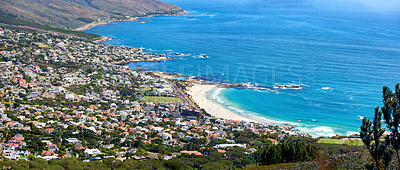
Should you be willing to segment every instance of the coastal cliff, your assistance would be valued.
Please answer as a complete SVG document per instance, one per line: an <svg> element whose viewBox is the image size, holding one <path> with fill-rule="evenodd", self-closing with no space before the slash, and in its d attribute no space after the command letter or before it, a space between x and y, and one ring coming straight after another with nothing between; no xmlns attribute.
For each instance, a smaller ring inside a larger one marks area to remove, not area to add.
<svg viewBox="0 0 400 170"><path fill-rule="evenodd" d="M0 16L2 16L49 26L66 29L76 29L89 24L98 23L107 23L113 21L121 21L130 20L136 17L143 17L159 15L176 15L182 12L184 10L177 6L155 0L37 0L33 1L29 0L20 0L16 1L12 0L0 0Z"/></svg>

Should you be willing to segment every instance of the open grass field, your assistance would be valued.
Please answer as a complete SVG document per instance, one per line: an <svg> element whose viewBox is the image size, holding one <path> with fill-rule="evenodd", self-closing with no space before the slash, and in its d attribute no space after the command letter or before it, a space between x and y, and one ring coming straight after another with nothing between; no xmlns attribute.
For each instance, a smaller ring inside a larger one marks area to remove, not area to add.
<svg viewBox="0 0 400 170"><path fill-rule="evenodd" d="M144 97L146 101L150 103L150 102L155 103L163 103L167 102L169 103L182 102L180 98L172 97L166 97L150 96L146 96Z"/></svg>
<svg viewBox="0 0 400 170"><path fill-rule="evenodd" d="M150 88L140 88L139 91L146 91L153 90L157 90L157 88L152 88L154 89Z"/></svg>
<svg viewBox="0 0 400 170"><path fill-rule="evenodd" d="M43 48L47 48L48 46L48 45L41 43L34 43L39 46L37 47Z"/></svg>
<svg viewBox="0 0 400 170"><path fill-rule="evenodd" d="M320 143L335 144L342 144L351 145L362 146L363 144L364 143L360 140L349 140L343 139L345 140L341 139L321 139L317 142Z"/></svg>

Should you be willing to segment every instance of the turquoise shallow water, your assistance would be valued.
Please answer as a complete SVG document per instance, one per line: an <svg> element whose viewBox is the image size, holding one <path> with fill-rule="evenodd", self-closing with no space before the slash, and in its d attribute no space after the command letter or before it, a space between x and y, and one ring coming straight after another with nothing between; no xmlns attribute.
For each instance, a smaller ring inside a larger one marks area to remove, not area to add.
<svg viewBox="0 0 400 170"><path fill-rule="evenodd" d="M248 90L228 89L209 92L209 98L242 115L269 123L287 123L296 125L300 131L318 136L356 133L361 123L360 116L372 117L375 106L381 105L381 90L384 85L392 87L400 81L400 10L393 5L378 5L372 0L362 3L356 0L352 1L339 0L322 2L309 0L292 1L256 0L235 0L231 1L217 0L212 1L180 0L168 0L168 2L182 7L190 13L183 16L171 17L157 17L146 19L141 19L137 22L121 22L117 24L97 26L85 31L115 38L106 43L146 48L144 51L168 53L173 54L177 52L191 54L187 56L174 56L179 59L162 63L135 63L128 65L132 68L145 67L155 70L175 72L187 75L199 75L211 80L243 83L248 82L264 87L271 87L277 84L303 84L303 90ZM209 58L200 57L205 55Z"/></svg>

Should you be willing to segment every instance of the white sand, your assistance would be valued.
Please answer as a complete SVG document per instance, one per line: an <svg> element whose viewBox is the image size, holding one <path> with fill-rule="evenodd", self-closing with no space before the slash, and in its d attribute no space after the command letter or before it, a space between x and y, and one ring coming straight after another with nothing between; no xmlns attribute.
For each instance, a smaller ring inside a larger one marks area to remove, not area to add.
<svg viewBox="0 0 400 170"><path fill-rule="evenodd" d="M241 120L249 122L257 122L257 121L246 118L235 113L225 108L219 104L207 99L207 92L214 89L215 88L217 88L217 85L199 85L195 84L194 86L189 89L188 94L190 94L195 102L208 113L215 117L230 120Z"/></svg>

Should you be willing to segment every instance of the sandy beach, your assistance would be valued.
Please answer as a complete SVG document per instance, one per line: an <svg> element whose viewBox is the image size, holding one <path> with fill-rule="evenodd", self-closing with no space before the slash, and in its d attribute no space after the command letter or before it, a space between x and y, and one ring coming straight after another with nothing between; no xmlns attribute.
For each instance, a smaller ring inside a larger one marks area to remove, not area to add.
<svg viewBox="0 0 400 170"><path fill-rule="evenodd" d="M208 99L207 98L207 92L214 89L215 88L217 88L217 85L201 85L197 84L192 87L191 87L187 93L191 95L193 100L202 108L208 113L215 117L230 120L241 120L249 122L257 122L257 121L246 118L235 113L212 101Z"/></svg>
<svg viewBox="0 0 400 170"><path fill-rule="evenodd" d="M81 27L75 29L75 31L81 31L89 29L96 26L101 25L114 24L114 21L104 21L100 22L93 22L85 25ZM135 18L131 18L127 20L124 21L135 21L140 17L133 17Z"/></svg>
<svg viewBox="0 0 400 170"><path fill-rule="evenodd" d="M110 23L107 22L94 22L87 24L81 27L74 29L74 31L81 31L89 29L95 26L102 25L106 25Z"/></svg>
<svg viewBox="0 0 400 170"><path fill-rule="evenodd" d="M111 40L111 38L103 36L101 36L101 38L97 40L94 41L96 42L103 42Z"/></svg>

